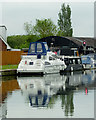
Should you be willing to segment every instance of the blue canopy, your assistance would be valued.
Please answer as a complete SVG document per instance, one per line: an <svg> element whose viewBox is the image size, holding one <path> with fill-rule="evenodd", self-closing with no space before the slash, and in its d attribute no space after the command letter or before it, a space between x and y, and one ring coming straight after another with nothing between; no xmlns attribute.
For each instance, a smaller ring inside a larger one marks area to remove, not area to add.
<svg viewBox="0 0 96 120"><path fill-rule="evenodd" d="M91 57L86 55L85 56L81 56L82 65L83 64L91 64Z"/></svg>
<svg viewBox="0 0 96 120"><path fill-rule="evenodd" d="M38 54L42 55L46 55L48 50L49 51L50 51L48 47L46 42L31 42L29 47L28 54L29 55L38 55Z"/></svg>

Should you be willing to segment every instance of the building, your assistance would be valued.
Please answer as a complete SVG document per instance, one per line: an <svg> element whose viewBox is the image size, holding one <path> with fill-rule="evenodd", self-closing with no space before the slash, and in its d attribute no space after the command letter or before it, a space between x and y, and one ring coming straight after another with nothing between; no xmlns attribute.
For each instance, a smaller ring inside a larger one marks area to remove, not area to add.
<svg viewBox="0 0 96 120"><path fill-rule="evenodd" d="M7 51L7 46L4 42L2 38L0 36L0 51Z"/></svg>
<svg viewBox="0 0 96 120"><path fill-rule="evenodd" d="M67 38L58 36L48 36L48 37L40 39L41 40L37 40L40 41L47 42L48 45L51 50L54 51L58 52L59 50L59 54L62 55L74 55L74 51L78 50L79 47L80 46Z"/></svg>
<svg viewBox="0 0 96 120"><path fill-rule="evenodd" d="M79 51L79 55L80 54L84 53L83 46L83 42L86 41L86 49L87 53L94 52L95 45L96 43L95 42L95 38L89 38L77 37L79 38L75 37L67 37L53 36L48 36L48 37L40 39L41 40L37 40L40 41L47 42L47 43L50 48L53 47L57 52L59 48L60 52L60 54L63 55L74 55L74 52ZM87 51L87 46L89 46L88 50Z"/></svg>
<svg viewBox="0 0 96 120"><path fill-rule="evenodd" d="M0 51L6 51L11 49L12 48L8 45L7 41L7 37L6 34L7 30L6 26L0 26Z"/></svg>
<svg viewBox="0 0 96 120"><path fill-rule="evenodd" d="M86 54L96 52L96 38L90 37L66 37L69 39L74 42L80 46L79 51L81 53L82 53L85 51L83 50L84 48L85 47L85 50ZM85 41L85 46L84 46L83 42L84 43Z"/></svg>

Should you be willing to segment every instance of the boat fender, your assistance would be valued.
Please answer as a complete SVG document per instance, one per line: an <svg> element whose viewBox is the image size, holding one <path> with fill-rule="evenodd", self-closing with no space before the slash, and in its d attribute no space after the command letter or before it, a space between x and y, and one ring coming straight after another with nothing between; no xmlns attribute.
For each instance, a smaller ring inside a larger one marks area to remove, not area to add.
<svg viewBox="0 0 96 120"><path fill-rule="evenodd" d="M25 64L27 64L27 61L25 61Z"/></svg>

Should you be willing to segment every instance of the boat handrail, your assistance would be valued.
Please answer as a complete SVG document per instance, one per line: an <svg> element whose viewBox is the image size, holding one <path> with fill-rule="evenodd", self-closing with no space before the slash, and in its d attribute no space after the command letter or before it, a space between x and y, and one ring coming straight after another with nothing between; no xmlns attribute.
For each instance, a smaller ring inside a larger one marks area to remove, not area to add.
<svg viewBox="0 0 96 120"><path fill-rule="evenodd" d="M28 55L27 51L26 53L22 53L21 55Z"/></svg>

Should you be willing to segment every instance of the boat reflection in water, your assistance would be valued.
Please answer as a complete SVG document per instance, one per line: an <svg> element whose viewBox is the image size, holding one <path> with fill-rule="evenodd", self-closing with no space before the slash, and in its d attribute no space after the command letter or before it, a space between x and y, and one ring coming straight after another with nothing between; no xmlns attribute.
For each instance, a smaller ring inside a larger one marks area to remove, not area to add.
<svg viewBox="0 0 96 120"><path fill-rule="evenodd" d="M87 93L88 95L88 89L90 92L90 88L91 86L93 90L94 88L94 84L96 80L96 74L94 70L89 70L91 71L84 71L84 73L76 72L70 74L67 73L63 75L57 74L53 74L45 75L42 77L38 76L40 77L18 77L17 79L19 86L21 89L22 93L25 98L25 102L29 103L29 104L33 109L36 108L38 109L41 108L44 110L46 110L42 108L46 108L47 110L51 109L55 111L57 109L63 110L64 112L64 116L73 116L73 117L77 115L76 110L77 101L75 101L76 97L76 94L74 93L78 93L78 95L80 98L79 94L82 94L82 92L86 92L85 96ZM84 104L85 106L85 103L81 103ZM85 97L84 95L83 97ZM75 100L74 98L75 96ZM80 117L79 115L78 117ZM42 115L41 116L42 118Z"/></svg>
<svg viewBox="0 0 96 120"><path fill-rule="evenodd" d="M81 71L81 74L79 70L79 72L74 72L73 74L69 75L68 74L69 84L71 86L76 86L74 87L78 86L77 87L83 86L87 87L85 86L90 86L90 84L94 84L94 82L96 79L96 71L94 70L87 70L82 73Z"/></svg>
<svg viewBox="0 0 96 120"><path fill-rule="evenodd" d="M60 76L60 74L49 74L51 75L46 75L42 77L18 77L17 80L22 91L24 95L25 97L26 95L27 100L29 97L30 104L31 106L36 107L43 107L48 106L48 104L50 100L50 98L54 95L56 95L58 90L62 87L64 90L65 88L65 78L67 77L63 76Z"/></svg>

